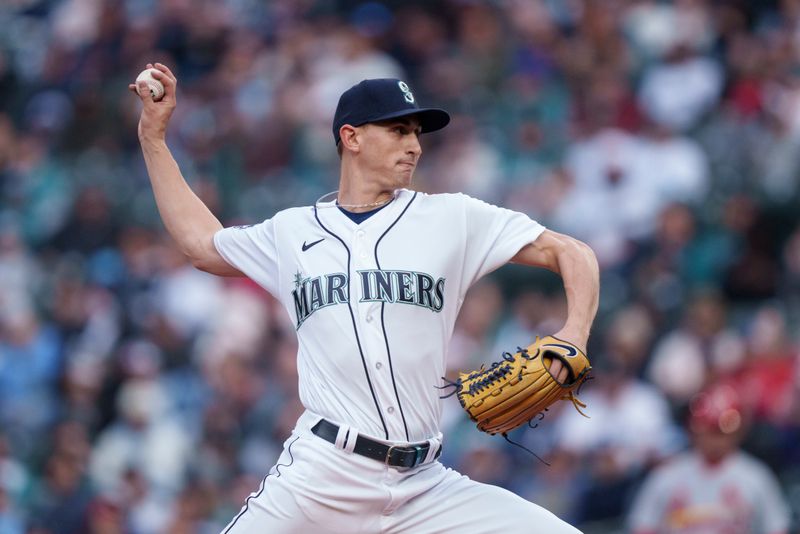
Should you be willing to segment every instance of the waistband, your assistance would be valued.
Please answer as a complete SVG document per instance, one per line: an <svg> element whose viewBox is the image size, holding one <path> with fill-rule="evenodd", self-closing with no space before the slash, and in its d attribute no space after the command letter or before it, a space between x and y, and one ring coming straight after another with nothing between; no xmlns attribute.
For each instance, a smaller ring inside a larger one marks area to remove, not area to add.
<svg viewBox="0 0 800 534"><path fill-rule="evenodd" d="M333 444L338 448L364 456L381 462L388 466L404 468L412 468L434 460L440 456L442 451L441 443L436 439L431 439L423 442L404 444L388 445L359 434L345 425L341 426L321 418L310 430L315 435Z"/></svg>

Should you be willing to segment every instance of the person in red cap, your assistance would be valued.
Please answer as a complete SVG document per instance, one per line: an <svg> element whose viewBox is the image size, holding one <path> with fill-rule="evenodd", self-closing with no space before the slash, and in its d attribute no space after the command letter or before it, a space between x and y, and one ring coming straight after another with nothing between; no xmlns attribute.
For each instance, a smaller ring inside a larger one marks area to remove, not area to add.
<svg viewBox="0 0 800 534"><path fill-rule="evenodd" d="M736 390L726 385L719 385L700 392L691 402L687 424L693 447L651 473L636 497L629 518L630 531L634 534L686 534L690 533L725 534L786 534L789 528L789 512L776 477L761 461L740 450L740 443L746 432L746 416Z"/></svg>

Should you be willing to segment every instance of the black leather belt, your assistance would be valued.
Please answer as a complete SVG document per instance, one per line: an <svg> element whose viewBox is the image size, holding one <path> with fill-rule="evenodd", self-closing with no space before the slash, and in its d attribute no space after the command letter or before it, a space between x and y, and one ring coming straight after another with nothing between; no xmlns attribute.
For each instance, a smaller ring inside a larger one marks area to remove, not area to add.
<svg viewBox="0 0 800 534"><path fill-rule="evenodd" d="M359 435L356 439L354 452L363 456L382 462L389 466L409 468L422 464L427 456L430 446L428 442L400 446L396 445L387 445ZM312 433L325 440L335 444L340 426L323 419L311 428ZM438 458L443 448L439 447L434 458Z"/></svg>

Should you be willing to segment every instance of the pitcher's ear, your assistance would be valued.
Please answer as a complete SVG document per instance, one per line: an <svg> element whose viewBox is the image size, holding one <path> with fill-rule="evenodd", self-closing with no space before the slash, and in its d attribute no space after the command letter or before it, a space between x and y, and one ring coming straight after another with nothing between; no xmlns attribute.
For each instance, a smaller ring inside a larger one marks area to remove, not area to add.
<svg viewBox="0 0 800 534"><path fill-rule="evenodd" d="M348 124L344 124L339 130L340 136L340 145L343 151L357 152L360 150L361 142L359 129Z"/></svg>

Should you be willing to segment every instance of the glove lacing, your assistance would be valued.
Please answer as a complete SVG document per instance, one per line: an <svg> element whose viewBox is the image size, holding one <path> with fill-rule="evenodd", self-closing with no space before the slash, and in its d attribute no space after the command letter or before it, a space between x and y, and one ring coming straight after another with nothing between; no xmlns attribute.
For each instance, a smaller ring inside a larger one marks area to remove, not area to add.
<svg viewBox="0 0 800 534"><path fill-rule="evenodd" d="M440 396L440 399L448 398L454 394L459 393L463 390L463 382L473 380L483 375L484 377L470 384L468 391L469 395L473 395L492 385L510 373L511 369L509 363L513 363L515 359L514 355L509 352L504 352L501 354L503 361L493 362L488 370L482 365L480 369L470 374L464 379L460 378L454 381L442 376L442 380L447 383L443 386L434 386L438 389L444 389L448 387L454 387L453 391L444 396ZM516 347L521 357L530 360L536 358L530 356L527 348ZM522 373L520 369L520 378Z"/></svg>

